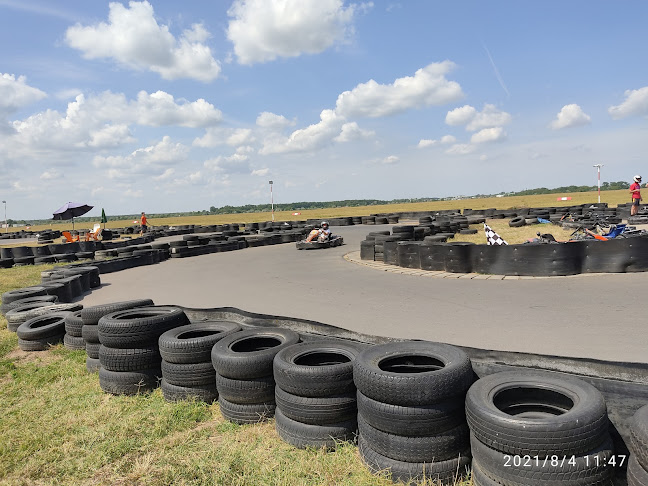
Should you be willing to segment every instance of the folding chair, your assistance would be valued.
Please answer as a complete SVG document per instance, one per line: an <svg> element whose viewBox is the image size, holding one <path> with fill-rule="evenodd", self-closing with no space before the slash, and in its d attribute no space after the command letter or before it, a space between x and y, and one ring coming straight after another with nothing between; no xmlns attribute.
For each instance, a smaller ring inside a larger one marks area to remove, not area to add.
<svg viewBox="0 0 648 486"><path fill-rule="evenodd" d="M80 240L78 235L75 237L73 237L69 231L64 231L60 233L65 237L67 243L76 242L77 242Z"/></svg>

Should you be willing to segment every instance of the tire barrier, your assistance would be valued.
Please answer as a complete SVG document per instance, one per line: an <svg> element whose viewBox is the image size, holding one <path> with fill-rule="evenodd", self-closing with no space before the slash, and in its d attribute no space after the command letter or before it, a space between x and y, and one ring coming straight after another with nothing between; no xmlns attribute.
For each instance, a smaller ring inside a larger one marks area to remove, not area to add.
<svg viewBox="0 0 648 486"><path fill-rule="evenodd" d="M115 395L134 395L157 388L162 377L162 360L158 343L159 337L167 331L187 324L188 320L181 308L170 306L146 306L120 310L103 315L97 323L99 343L98 356L100 362L99 379L102 390ZM181 375L188 372L182 365L171 364L171 370L167 371L169 375ZM201 380L195 379L197 385L204 384L205 373L203 365ZM191 369L195 372L200 368L195 366ZM208 369L207 378L213 374Z"/></svg>
<svg viewBox="0 0 648 486"><path fill-rule="evenodd" d="M588 485L609 483L615 470L608 464L614 456L614 446L608 430L609 426L605 401L601 393L591 385L575 378L556 377L551 374L513 371L492 374L477 381L469 390L466 399L466 414L471 433L471 445L473 460L484 477L476 481L476 485L489 484L489 480L499 484L543 484ZM515 458L534 457L533 461L514 460Z"/></svg>
<svg viewBox="0 0 648 486"><path fill-rule="evenodd" d="M283 349L275 355L273 363L274 380L277 384L274 390L276 403L275 422L278 435L286 442L298 448L314 447L318 448L335 449L340 443L354 440L357 429L357 409L356 390L353 378L353 363L362 349L361 345L338 340L323 340L315 342L294 344Z"/></svg>
<svg viewBox="0 0 648 486"><path fill-rule="evenodd" d="M216 375L211 360L211 351L215 343L227 336L241 330L240 325L227 321L215 321L189 324L172 329L162 334L157 342L162 360L161 366L162 376L161 388L165 400L172 401L191 399L211 403L218 399L218 393L216 385Z"/></svg>
<svg viewBox="0 0 648 486"><path fill-rule="evenodd" d="M19 348L24 351L45 351L51 346L55 345L63 341L65 333L65 318L70 312L53 312L48 314L30 319L22 323L16 330Z"/></svg>
<svg viewBox="0 0 648 486"><path fill-rule="evenodd" d="M630 424L630 448L631 456L628 465L628 486L648 486L648 404L638 410L631 419Z"/></svg>
<svg viewBox="0 0 648 486"><path fill-rule="evenodd" d="M294 331L288 329L274 328L275 329L247 330L236 332L218 341L213 347L211 353L211 360L216 373L216 384L222 416L231 422L240 424L262 422L274 416L275 408L273 362L275 355L283 349L299 341L299 335Z"/></svg>
<svg viewBox="0 0 648 486"><path fill-rule="evenodd" d="M391 343L370 347L359 355L354 364L354 381L358 390L358 416L360 455L371 471L390 471L392 479L404 481L430 479L446 484L452 484L467 473L470 460L469 431L463 411L465 395L474 378L469 358L463 351L448 345L420 341Z"/></svg>

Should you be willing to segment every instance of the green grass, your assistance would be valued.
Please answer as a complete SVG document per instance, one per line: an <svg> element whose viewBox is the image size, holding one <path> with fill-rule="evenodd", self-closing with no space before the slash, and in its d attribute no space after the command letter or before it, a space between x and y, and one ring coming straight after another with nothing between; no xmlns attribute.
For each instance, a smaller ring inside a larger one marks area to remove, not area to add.
<svg viewBox="0 0 648 486"><path fill-rule="evenodd" d="M312 485L385 486L392 484L388 478L372 475L362 463L354 445L344 444L334 452L318 450L298 450L280 440L274 429L274 422L245 426L231 424L223 419L216 404L210 406L194 402L166 403L160 391L133 397L118 397L103 393L99 386L97 375L85 372L85 352L67 350L60 345L43 352L24 353L18 350L16 335L6 330L6 320L0 316L0 485L46 484L51 485L85 484L126 485ZM0 270L0 293L40 282L40 271L51 266L21 267Z"/></svg>

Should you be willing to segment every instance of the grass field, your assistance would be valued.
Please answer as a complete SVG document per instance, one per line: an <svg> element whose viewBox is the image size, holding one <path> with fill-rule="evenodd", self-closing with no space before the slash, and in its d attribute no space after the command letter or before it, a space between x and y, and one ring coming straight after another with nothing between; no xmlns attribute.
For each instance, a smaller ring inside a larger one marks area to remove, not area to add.
<svg viewBox="0 0 648 486"><path fill-rule="evenodd" d="M354 445L347 443L334 452L318 450L298 450L280 440L274 429L274 422L244 426L234 425L223 419L216 404L210 406L193 402L166 403L159 390L142 396L122 397L107 395L100 389L97 375L85 372L85 352L67 350L60 345L43 352L24 353L17 348L17 336L7 330L5 318L0 316L0 485L66 485L70 484L141 485L305 485L386 486L392 484L389 479L372 475L363 465ZM41 270L50 269L52 265L0 269L0 292L39 283ZM470 481L459 483L468 486Z"/></svg>
<svg viewBox="0 0 648 486"><path fill-rule="evenodd" d="M303 210L300 215L295 216L290 212L275 212L275 219L279 221L302 220L313 218L318 219L349 216L359 216L380 213L411 211L434 211L452 209L484 209L488 208L509 209L527 207L559 207L593 203L597 202L597 192L586 192L585 193L555 194L493 198L466 199L447 201L440 201L421 203L409 203L374 206L333 208L317 210ZM169 218L161 218L149 217L149 223L154 226L195 224L196 225L209 225L229 223L243 223L269 221L271 217L270 212L264 213L252 213L217 215L192 216ZM611 206L615 206L629 201L628 191L624 190L602 192L601 200ZM41 231L47 229L70 230L72 226L71 221L57 222L49 224L30 227L34 231ZM117 228L129 226L129 221L110 221L106 224L106 228ZM92 228L96 222L76 223L75 229ZM571 201L557 201L557 197L571 197ZM22 228L11 228L12 231L18 231Z"/></svg>

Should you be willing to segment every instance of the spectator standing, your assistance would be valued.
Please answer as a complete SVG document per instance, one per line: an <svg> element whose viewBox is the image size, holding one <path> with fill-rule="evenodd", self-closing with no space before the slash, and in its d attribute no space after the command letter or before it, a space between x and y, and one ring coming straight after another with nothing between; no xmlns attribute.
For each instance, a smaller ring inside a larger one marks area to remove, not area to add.
<svg viewBox="0 0 648 486"><path fill-rule="evenodd" d="M631 194L632 201L631 212L631 216L635 216L638 212L639 206L642 199L640 192L641 185L642 179L641 175L634 175L634 183L630 185L629 191Z"/></svg>

